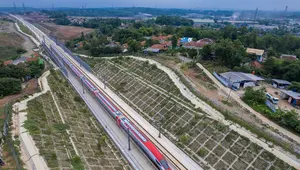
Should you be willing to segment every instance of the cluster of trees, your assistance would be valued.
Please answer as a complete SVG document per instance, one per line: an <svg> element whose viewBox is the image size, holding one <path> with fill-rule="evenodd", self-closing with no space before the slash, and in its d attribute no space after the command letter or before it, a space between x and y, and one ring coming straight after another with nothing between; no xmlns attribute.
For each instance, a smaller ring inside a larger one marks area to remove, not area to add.
<svg viewBox="0 0 300 170"><path fill-rule="evenodd" d="M105 46L107 47L94 47L90 49L90 52L91 56L98 56L102 54L118 54L122 52L121 46L120 48L119 46L113 47L109 47Z"/></svg>
<svg viewBox="0 0 300 170"><path fill-rule="evenodd" d="M158 16L156 19L156 24L163 25L182 26L192 26L194 24L193 20L188 19L176 16L172 16L162 15L163 16Z"/></svg>
<svg viewBox="0 0 300 170"><path fill-rule="evenodd" d="M20 79L12 78L0 78L0 98L8 95L15 94L20 92L22 88L21 87L21 81Z"/></svg>
<svg viewBox="0 0 300 170"><path fill-rule="evenodd" d="M300 92L300 82L292 82L290 86L287 88L290 90L297 91L295 92Z"/></svg>
<svg viewBox="0 0 300 170"><path fill-rule="evenodd" d="M248 104L254 107L254 108L279 124L292 130L298 133L300 133L300 121L298 117L298 114L294 111L288 111L278 110L274 113L265 105L266 97L265 92L267 91L264 89L254 90L253 88L248 87L245 91L243 98L244 101Z"/></svg>
<svg viewBox="0 0 300 170"><path fill-rule="evenodd" d="M300 60L293 61L289 61L283 60L273 57L268 57L266 61L266 62L263 63L264 67L262 74L266 75L266 76L275 78L284 79L290 81L295 81L300 82Z"/></svg>
<svg viewBox="0 0 300 170"><path fill-rule="evenodd" d="M19 93L21 90L21 81L26 78L27 79L33 77L37 77L41 75L44 68L44 64L39 64L38 61L33 61L29 63L28 63L26 67L24 66L7 65L7 66L0 65L0 97L2 97L13 94Z"/></svg>
<svg viewBox="0 0 300 170"><path fill-rule="evenodd" d="M48 15L50 18L54 18L55 19L54 22L58 25L67 25L71 24L71 21L67 18L67 14L61 11L54 11L42 10L41 12Z"/></svg>
<svg viewBox="0 0 300 170"><path fill-rule="evenodd" d="M151 14L156 16L163 15L167 15L171 14L175 15L182 16L192 13L208 15L221 16L232 16L233 12L232 11L218 10L204 10L198 11L200 10L180 9L166 9L154 8L134 7L131 7L127 8L103 8L95 9L97 8L83 9L78 9L74 8L70 9L63 9L63 11L67 14L71 16L92 16L99 17L97 16L116 17L131 17L135 15L137 15L141 13L146 13Z"/></svg>

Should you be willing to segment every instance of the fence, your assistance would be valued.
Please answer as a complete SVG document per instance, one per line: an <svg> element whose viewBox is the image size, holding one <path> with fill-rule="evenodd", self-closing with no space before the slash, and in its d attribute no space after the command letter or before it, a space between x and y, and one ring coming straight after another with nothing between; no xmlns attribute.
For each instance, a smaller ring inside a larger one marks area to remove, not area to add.
<svg viewBox="0 0 300 170"><path fill-rule="evenodd" d="M5 106L4 113L5 111L5 118L3 128L3 137L4 141L10 149L11 153L11 155L14 159L16 164L16 168L17 170L21 170L22 168L21 162L19 160L20 157L14 146L14 144L9 133L10 129L9 128L9 123L11 119L12 109L11 103L9 101Z"/></svg>
<svg viewBox="0 0 300 170"><path fill-rule="evenodd" d="M274 112L276 112L277 109L275 105L268 100L266 100L265 104Z"/></svg>
<svg viewBox="0 0 300 170"><path fill-rule="evenodd" d="M51 36L49 36L51 40L52 40L64 50L64 52L66 52L68 54L77 61L80 65L81 66L82 66L87 70L91 72L91 70L90 66L86 63L79 57L75 55L73 55L73 52L69 50L69 49L64 46L64 44L63 44L58 40Z"/></svg>

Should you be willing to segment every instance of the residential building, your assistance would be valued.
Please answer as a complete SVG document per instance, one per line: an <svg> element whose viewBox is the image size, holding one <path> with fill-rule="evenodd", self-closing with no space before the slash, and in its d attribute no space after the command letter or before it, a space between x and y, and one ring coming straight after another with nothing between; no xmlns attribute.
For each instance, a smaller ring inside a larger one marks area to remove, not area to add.
<svg viewBox="0 0 300 170"><path fill-rule="evenodd" d="M26 62L26 57L23 56L19 58L15 60L14 60L12 64L15 65L21 64Z"/></svg>
<svg viewBox="0 0 300 170"><path fill-rule="evenodd" d="M180 43L185 44L183 43L187 43L190 42L194 39L190 37L182 37L184 38L180 38Z"/></svg>
<svg viewBox="0 0 300 170"><path fill-rule="evenodd" d="M166 35L168 36L160 35L158 36L152 36L151 39L154 40L162 41L166 41L172 38L172 35Z"/></svg>
<svg viewBox="0 0 300 170"><path fill-rule="evenodd" d="M4 61L3 64L4 66L11 65L13 62L13 60L6 60L8 61Z"/></svg>
<svg viewBox="0 0 300 170"><path fill-rule="evenodd" d="M154 45L150 47L153 49L159 49L160 51L163 50L167 50L168 48L168 46L163 44L154 44Z"/></svg>
<svg viewBox="0 0 300 170"><path fill-rule="evenodd" d="M296 55L291 55L283 54L279 57L282 59L287 60L298 60L298 59Z"/></svg>
<svg viewBox="0 0 300 170"><path fill-rule="evenodd" d="M249 54L255 54L257 58L258 63L259 62L263 62L263 60L264 50L251 48L247 48L246 52Z"/></svg>
<svg viewBox="0 0 300 170"><path fill-rule="evenodd" d="M289 81L278 79L272 79L272 83L273 87L283 89L287 88L291 83Z"/></svg>
<svg viewBox="0 0 300 170"><path fill-rule="evenodd" d="M208 38L203 38L205 39L201 39L197 41L191 41L183 45L184 48L193 49L200 49L205 45L211 44L215 42L214 41Z"/></svg>
<svg viewBox="0 0 300 170"><path fill-rule="evenodd" d="M283 99L287 99L288 103L289 103L294 106L300 106L300 93L291 91L289 90L281 90L280 97Z"/></svg>

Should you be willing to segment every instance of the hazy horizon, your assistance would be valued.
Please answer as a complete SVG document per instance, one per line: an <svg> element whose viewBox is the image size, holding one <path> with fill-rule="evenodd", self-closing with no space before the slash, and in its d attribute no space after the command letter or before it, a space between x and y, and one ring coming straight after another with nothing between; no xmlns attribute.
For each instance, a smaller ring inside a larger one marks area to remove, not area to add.
<svg viewBox="0 0 300 170"><path fill-rule="evenodd" d="M269 10L284 11L286 6L289 6L288 10L291 11L300 10L300 0L284 0L286 1L278 0L209 0L211 1L203 0L188 0L184 1L174 0L164 0L166 1L154 0L149 1L129 0L126 1L122 0L112 0L108 1L90 0L85 0L84 2L77 0L41 0L37 3L32 0L16 0L12 1L8 0L0 1L0 7L13 7L13 3L14 1L17 7L22 7L22 3L24 3L26 7L41 8L51 8L53 3L55 8L67 7L72 8L81 8L82 6L86 6L86 8L94 8L117 7L135 7L168 8L203 9L217 9L240 10L253 10L258 7L260 11L261 10Z"/></svg>

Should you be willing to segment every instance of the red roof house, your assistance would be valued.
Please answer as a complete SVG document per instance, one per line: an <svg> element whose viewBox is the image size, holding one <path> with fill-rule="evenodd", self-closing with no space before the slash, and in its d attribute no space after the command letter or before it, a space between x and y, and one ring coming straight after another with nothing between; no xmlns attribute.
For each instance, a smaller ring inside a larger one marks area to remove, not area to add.
<svg viewBox="0 0 300 170"><path fill-rule="evenodd" d="M167 45L161 44L154 44L151 48L153 49L166 50L168 49Z"/></svg>
<svg viewBox="0 0 300 170"><path fill-rule="evenodd" d="M31 58L26 58L27 63L28 62L37 61L39 59L37 57L33 57Z"/></svg>
<svg viewBox="0 0 300 170"><path fill-rule="evenodd" d="M165 41L173 37L172 36L172 35L165 36L161 35L157 36L152 36L151 39L154 40L162 41L163 39Z"/></svg>
<svg viewBox="0 0 300 170"><path fill-rule="evenodd" d="M13 60L6 60L8 61L4 61L3 64L4 66L9 65L13 63Z"/></svg>

